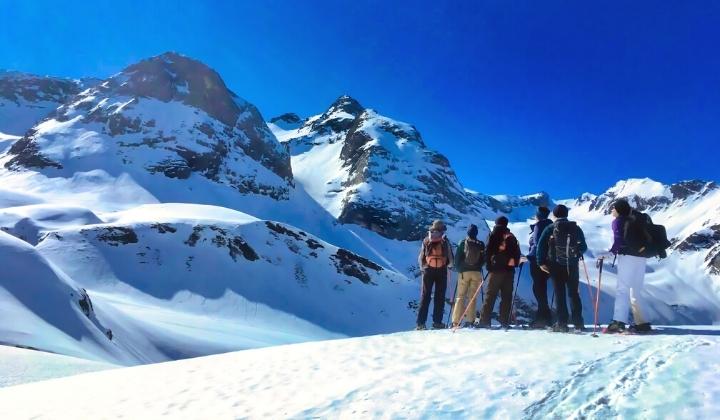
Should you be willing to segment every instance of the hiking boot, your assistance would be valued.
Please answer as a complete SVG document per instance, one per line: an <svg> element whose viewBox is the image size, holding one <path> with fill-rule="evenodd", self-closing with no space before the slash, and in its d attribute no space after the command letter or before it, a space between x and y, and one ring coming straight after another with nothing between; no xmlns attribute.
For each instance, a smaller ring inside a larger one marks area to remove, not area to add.
<svg viewBox="0 0 720 420"><path fill-rule="evenodd" d="M546 329L547 327L547 322L543 320L534 320L529 324L529 328L534 329Z"/></svg>
<svg viewBox="0 0 720 420"><path fill-rule="evenodd" d="M446 328L445 324L441 323L434 322L432 325L432 329L444 329Z"/></svg>
<svg viewBox="0 0 720 420"><path fill-rule="evenodd" d="M426 325L424 324L417 324L415 330L426 330Z"/></svg>
<svg viewBox="0 0 720 420"><path fill-rule="evenodd" d="M491 324L478 321L478 322L474 324L475 328L480 329L489 329L491 326Z"/></svg>
<svg viewBox="0 0 720 420"><path fill-rule="evenodd" d="M605 330L604 332L609 333L621 333L625 332L626 326L624 322L617 321L613 320L608 326Z"/></svg>
<svg viewBox="0 0 720 420"><path fill-rule="evenodd" d="M652 332L652 328L650 323L644 323L636 325L632 325L629 327L629 331L634 333L638 333L639 334Z"/></svg>
<svg viewBox="0 0 720 420"><path fill-rule="evenodd" d="M584 324L580 323L582 324L574 324L574 327L575 331L582 332L586 331Z"/></svg>
<svg viewBox="0 0 720 420"><path fill-rule="evenodd" d="M463 329L464 328L473 328L474 326L474 324L470 322L467 321L462 324Z"/></svg>
<svg viewBox="0 0 720 420"><path fill-rule="evenodd" d="M556 323L552 328L552 332L561 332L565 333L569 332L569 327L565 324Z"/></svg>

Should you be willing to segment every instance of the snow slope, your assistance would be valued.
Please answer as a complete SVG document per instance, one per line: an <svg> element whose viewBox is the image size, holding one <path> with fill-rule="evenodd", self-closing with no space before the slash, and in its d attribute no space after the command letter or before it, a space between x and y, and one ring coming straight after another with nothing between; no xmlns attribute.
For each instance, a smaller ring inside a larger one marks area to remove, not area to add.
<svg viewBox="0 0 720 420"><path fill-rule="evenodd" d="M70 226L45 233L36 250L91 294L98 318L113 332L113 341L131 349L135 362L161 361L263 346L403 330L413 323L413 303L417 298L417 283L342 248L338 248L291 226L257 219L249 215L218 207L186 204L159 204L142 206L128 211L104 215L106 223Z"/></svg>
<svg viewBox="0 0 720 420"><path fill-rule="evenodd" d="M118 362L130 359L125 351L114 344L106 335L106 328L95 314L92 304L85 291L77 287L71 279L46 259L32 246L4 232L0 232L0 265L3 269L3 273L0 277L0 341L7 344L20 345L88 359Z"/></svg>
<svg viewBox="0 0 720 420"><path fill-rule="evenodd" d="M0 388L17 385L25 383L34 382L84 373L116 368L116 365L91 361L84 359L38 351L0 345Z"/></svg>
<svg viewBox="0 0 720 420"><path fill-rule="evenodd" d="M695 330L668 327L661 336L600 336L557 334L533 331L431 331L308 343L239 352L175 362L106 371L0 389L0 414L4 418L215 418L611 418L717 418L720 414L720 382L716 379L720 364L720 331L716 329ZM36 404L38 394L43 396L43 404Z"/></svg>

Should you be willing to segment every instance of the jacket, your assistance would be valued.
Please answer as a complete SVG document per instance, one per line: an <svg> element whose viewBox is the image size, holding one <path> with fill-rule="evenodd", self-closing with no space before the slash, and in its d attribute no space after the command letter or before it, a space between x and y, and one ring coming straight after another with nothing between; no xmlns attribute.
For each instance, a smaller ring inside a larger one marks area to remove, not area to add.
<svg viewBox="0 0 720 420"><path fill-rule="evenodd" d="M494 261L496 256L503 254L509 259L515 259L515 266L519 265L519 261L521 254L519 244L513 235L512 238L515 240L506 240L506 249L500 252L499 248L503 240L504 233L510 233L510 230L504 226L498 226L496 225L488 238L486 250L486 264L488 272L505 272L509 271L514 272L514 267L510 266L495 266Z"/></svg>
<svg viewBox="0 0 720 420"><path fill-rule="evenodd" d="M552 221L548 219L539 220L536 224L530 226L532 230L529 241L529 248L527 256L529 260L535 260L536 258L537 245L544 230L548 226L552 224Z"/></svg>

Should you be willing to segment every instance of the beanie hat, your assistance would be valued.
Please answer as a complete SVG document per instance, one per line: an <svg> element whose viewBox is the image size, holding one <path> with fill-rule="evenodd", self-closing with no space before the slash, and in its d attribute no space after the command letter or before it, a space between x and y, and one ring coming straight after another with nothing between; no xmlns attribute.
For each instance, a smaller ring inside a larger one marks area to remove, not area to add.
<svg viewBox="0 0 720 420"><path fill-rule="evenodd" d="M569 212L568 208L564 205L561 204L554 207L553 211L553 215L557 218L567 218Z"/></svg>
<svg viewBox="0 0 720 420"><path fill-rule="evenodd" d="M631 212L631 207L626 199L619 199L613 203L613 208L617 211L619 215L624 216L629 216Z"/></svg>
<svg viewBox="0 0 720 420"><path fill-rule="evenodd" d="M476 239L478 232L478 228L475 224L471 224L468 228L467 233L468 237L472 239Z"/></svg>
<svg viewBox="0 0 720 420"><path fill-rule="evenodd" d="M539 220L543 220L548 218L550 212L549 208L544 206L539 206L536 215L538 219Z"/></svg>
<svg viewBox="0 0 720 420"><path fill-rule="evenodd" d="M505 226L505 228L508 224L508 218L504 216L499 216L495 221L495 225L500 226Z"/></svg>
<svg viewBox="0 0 720 420"><path fill-rule="evenodd" d="M432 230L440 232L445 232L447 229L444 223L440 220L435 220L430 227L429 230L433 231Z"/></svg>

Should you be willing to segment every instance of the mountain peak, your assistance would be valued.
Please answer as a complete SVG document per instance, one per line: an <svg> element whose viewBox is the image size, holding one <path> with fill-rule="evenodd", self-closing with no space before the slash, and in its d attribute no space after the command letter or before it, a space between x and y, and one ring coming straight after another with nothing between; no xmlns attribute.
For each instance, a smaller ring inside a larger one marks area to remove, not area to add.
<svg viewBox="0 0 720 420"><path fill-rule="evenodd" d="M329 114L333 112L345 112L357 118L365 109L357 100L346 94L344 94L334 101L331 105L326 114Z"/></svg>
<svg viewBox="0 0 720 420"><path fill-rule="evenodd" d="M175 52L167 52L160 55L148 58L127 67L119 74L112 78L117 84L117 92L124 95L154 98L164 102L179 101L201 109L228 126L234 126L241 112L236 95L229 90L218 73L203 63Z"/></svg>

